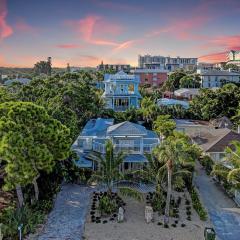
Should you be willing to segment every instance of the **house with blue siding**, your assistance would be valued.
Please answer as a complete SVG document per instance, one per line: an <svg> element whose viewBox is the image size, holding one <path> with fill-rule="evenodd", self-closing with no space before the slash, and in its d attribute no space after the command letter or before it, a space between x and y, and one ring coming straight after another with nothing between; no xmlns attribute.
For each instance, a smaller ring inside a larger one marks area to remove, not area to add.
<svg viewBox="0 0 240 240"><path fill-rule="evenodd" d="M139 76L135 75L126 74L125 72L121 71L115 74L105 74L104 77L105 90L102 96L105 101L106 107L108 109L112 109L116 111L125 111L131 107L138 108L139 108L140 104L139 102L141 98L141 96L138 89L140 81L140 80Z"/></svg>
<svg viewBox="0 0 240 240"><path fill-rule="evenodd" d="M114 146L114 153L123 152L125 155L124 163L123 163L120 168L121 171L141 169L148 162L145 156L145 153L151 153L154 147L158 145L160 141L156 133L152 131L148 130L143 126L138 124L126 121L115 125L113 119L98 118L89 120L76 140L71 148L78 154L78 160L76 161L76 165L82 168L87 168L98 169L98 162L92 158L92 152L96 152L105 155L105 145L107 140L111 140Z"/></svg>

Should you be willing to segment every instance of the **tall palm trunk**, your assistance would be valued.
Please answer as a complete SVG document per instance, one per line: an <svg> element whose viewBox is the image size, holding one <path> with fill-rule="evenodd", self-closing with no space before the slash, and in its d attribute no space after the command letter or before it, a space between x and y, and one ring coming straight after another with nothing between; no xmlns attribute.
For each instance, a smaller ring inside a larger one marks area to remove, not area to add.
<svg viewBox="0 0 240 240"><path fill-rule="evenodd" d="M38 176L37 178L34 178L33 183L32 181L34 188L35 196L35 200L38 201L39 197L39 189L37 181Z"/></svg>
<svg viewBox="0 0 240 240"><path fill-rule="evenodd" d="M24 204L24 201L22 189L20 185L16 185L16 191L19 204L20 209Z"/></svg>
<svg viewBox="0 0 240 240"><path fill-rule="evenodd" d="M168 174L168 179L167 196L166 201L165 214L164 223L167 224L169 223L169 219L170 203L171 198L172 186L172 162L170 161L167 166Z"/></svg>

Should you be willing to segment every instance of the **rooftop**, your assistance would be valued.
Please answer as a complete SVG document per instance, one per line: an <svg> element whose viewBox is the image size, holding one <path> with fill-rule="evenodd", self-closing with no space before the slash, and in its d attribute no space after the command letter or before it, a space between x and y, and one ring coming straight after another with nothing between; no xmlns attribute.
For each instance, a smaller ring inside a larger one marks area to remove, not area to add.
<svg viewBox="0 0 240 240"><path fill-rule="evenodd" d="M179 100L166 98L162 98L157 101L158 105L163 105L167 106L174 105L180 105L187 109L188 107L189 109L189 103L186 101Z"/></svg>
<svg viewBox="0 0 240 240"><path fill-rule="evenodd" d="M221 128L223 129L213 129L210 131L201 131L200 135L198 136L192 137L193 141L197 143L205 152L224 152L224 151L226 147L231 145L231 142L235 140L240 141L240 134L237 133L231 130L226 128Z"/></svg>

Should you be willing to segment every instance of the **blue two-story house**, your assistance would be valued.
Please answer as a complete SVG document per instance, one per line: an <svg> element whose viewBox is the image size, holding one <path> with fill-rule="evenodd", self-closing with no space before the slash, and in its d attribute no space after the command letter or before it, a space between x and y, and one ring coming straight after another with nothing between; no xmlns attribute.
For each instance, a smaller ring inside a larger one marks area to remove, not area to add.
<svg viewBox="0 0 240 240"><path fill-rule="evenodd" d="M145 156L146 153L151 153L153 149L160 143L160 140L155 132L146 129L145 127L138 124L126 121L118 124L114 124L114 119L107 119L99 118L97 119L90 119L87 123L78 137L72 146L72 149L77 153L78 157L76 164L81 168L91 168L96 170L98 167L98 162L96 159L92 159L92 152L96 152L105 155L105 145L107 140L111 140L114 146L114 153L122 152L125 153L124 163L120 167L120 171L132 170L141 169L148 162Z"/></svg>
<svg viewBox="0 0 240 240"><path fill-rule="evenodd" d="M141 98L141 96L138 89L140 81L140 80L139 76L135 75L129 75L122 71L121 71L115 74L105 74L104 77L105 90L102 96L105 101L107 110L108 109L112 109L116 111L124 111L130 108L130 107L139 108L139 102Z"/></svg>

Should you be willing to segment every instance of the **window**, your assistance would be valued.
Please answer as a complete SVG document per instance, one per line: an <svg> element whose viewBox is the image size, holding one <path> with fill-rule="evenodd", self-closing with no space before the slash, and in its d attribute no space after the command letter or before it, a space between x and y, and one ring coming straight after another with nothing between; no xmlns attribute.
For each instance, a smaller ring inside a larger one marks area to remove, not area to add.
<svg viewBox="0 0 240 240"><path fill-rule="evenodd" d="M134 85L133 84L129 84L128 87L128 92L133 93L134 91Z"/></svg>
<svg viewBox="0 0 240 240"><path fill-rule="evenodd" d="M120 92L123 93L124 91L124 85L120 85Z"/></svg>

